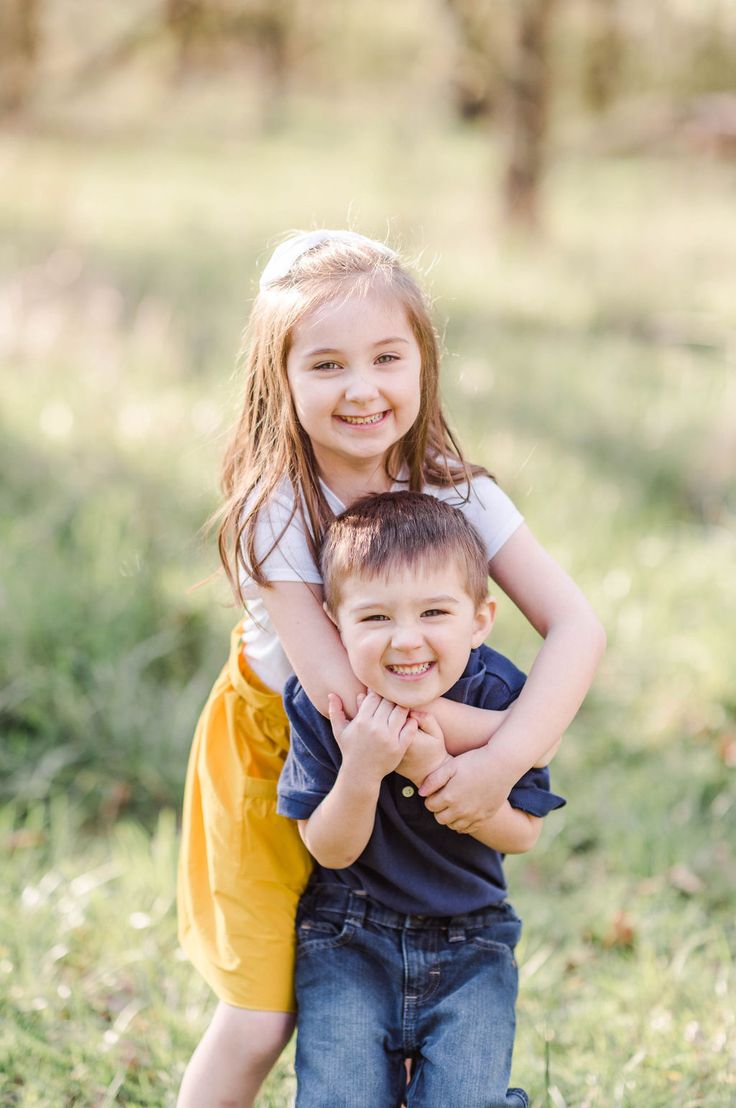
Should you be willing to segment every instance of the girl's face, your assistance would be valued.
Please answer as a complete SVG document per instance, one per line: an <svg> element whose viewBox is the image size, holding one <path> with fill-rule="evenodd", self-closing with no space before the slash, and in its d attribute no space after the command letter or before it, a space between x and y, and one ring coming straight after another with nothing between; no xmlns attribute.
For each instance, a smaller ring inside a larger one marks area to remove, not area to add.
<svg viewBox="0 0 736 1108"><path fill-rule="evenodd" d="M287 361L287 376L299 423L309 436L321 474L329 480L330 474L352 466L362 469L372 463L382 462L389 449L410 430L418 415L420 402L421 354L403 306L387 293L375 289L364 295L346 293L307 314L296 324Z"/></svg>

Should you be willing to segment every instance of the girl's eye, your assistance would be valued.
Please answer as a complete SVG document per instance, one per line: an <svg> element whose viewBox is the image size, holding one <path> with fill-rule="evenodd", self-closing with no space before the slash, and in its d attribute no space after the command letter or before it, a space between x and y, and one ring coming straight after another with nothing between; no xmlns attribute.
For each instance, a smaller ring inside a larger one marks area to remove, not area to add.
<svg viewBox="0 0 736 1108"><path fill-rule="evenodd" d="M387 353L387 354L380 355L377 361L380 364L388 364L398 360L398 355L392 354Z"/></svg>
<svg viewBox="0 0 736 1108"><path fill-rule="evenodd" d="M322 371L329 372L339 368L339 363L334 362L330 361L331 362L325 362L319 363L312 368L316 371Z"/></svg>

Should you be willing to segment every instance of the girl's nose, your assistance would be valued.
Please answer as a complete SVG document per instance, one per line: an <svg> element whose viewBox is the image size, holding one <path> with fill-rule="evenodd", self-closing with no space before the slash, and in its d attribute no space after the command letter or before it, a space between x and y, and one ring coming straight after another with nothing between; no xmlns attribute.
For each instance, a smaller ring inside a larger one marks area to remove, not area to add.
<svg viewBox="0 0 736 1108"><path fill-rule="evenodd" d="M378 396L378 390L374 381L370 374L356 371L350 375L345 390L345 395L346 399L354 402L366 402L371 400Z"/></svg>

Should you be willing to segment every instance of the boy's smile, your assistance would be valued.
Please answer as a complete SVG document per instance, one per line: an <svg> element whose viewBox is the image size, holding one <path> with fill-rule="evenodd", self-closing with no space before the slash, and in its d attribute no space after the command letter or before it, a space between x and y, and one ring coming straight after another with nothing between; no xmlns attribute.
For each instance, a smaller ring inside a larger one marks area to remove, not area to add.
<svg viewBox="0 0 736 1108"><path fill-rule="evenodd" d="M343 582L336 621L354 673L371 690L392 702L408 708L423 708L449 690L463 673L471 650L484 640L492 625L495 605L488 599L478 607L467 591L460 566L452 561L443 565L416 566L392 569L386 577L352 577Z"/></svg>

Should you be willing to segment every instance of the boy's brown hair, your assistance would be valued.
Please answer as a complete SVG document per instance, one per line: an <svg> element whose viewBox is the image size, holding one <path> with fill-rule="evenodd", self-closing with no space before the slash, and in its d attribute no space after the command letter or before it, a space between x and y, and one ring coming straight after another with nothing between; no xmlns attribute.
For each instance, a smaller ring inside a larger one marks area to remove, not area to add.
<svg viewBox="0 0 736 1108"><path fill-rule="evenodd" d="M460 569L468 594L479 607L488 594L488 558L483 542L475 529L460 510L431 495L406 491L398 491L361 498L328 525L320 554L326 608L334 616L341 601L341 588L346 579L353 577L387 577L392 570L410 567L420 571L423 566L455 562Z"/></svg>

